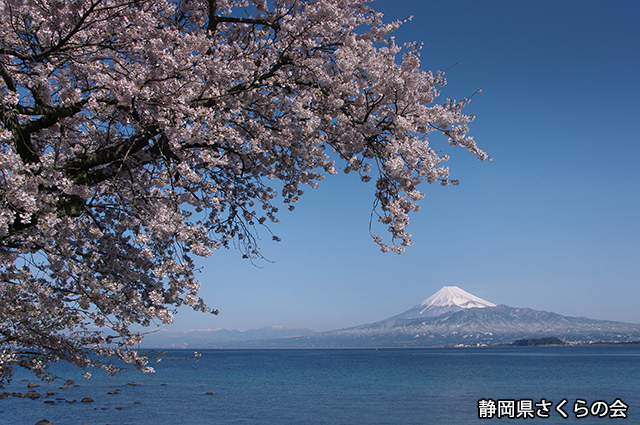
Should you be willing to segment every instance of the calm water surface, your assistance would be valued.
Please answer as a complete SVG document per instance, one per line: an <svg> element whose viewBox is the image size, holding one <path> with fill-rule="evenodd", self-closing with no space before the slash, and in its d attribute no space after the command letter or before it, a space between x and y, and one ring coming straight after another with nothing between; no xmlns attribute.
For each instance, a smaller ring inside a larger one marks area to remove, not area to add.
<svg viewBox="0 0 640 425"><path fill-rule="evenodd" d="M56 365L56 372L66 378L74 379L79 386L59 390L61 383L43 384L37 390L43 395L52 390L54 395L34 400L12 397L0 400L0 424L31 425L46 417L56 425L89 424L138 425L179 424L183 425L238 424L252 425L445 424L521 423L524 419L479 419L479 399L550 401L554 403L547 418L528 419L524 422L545 425L574 423L587 425L609 423L640 424L640 346L581 346L577 347L495 347L473 348L276 350L204 350L200 360L164 360L154 364L156 374L143 374L127 371L110 378L97 370L89 381L82 378L79 372L63 364ZM573 406L576 399L586 400L588 406L599 400L610 403L619 398L628 406L626 420L590 416L580 419L575 417ZM28 374L20 373L4 391L26 392ZM565 420L553 408L563 399L567 400L564 410L570 415ZM188 358L194 351L170 350L168 355ZM92 397L93 403L80 403L83 397Z"/></svg>

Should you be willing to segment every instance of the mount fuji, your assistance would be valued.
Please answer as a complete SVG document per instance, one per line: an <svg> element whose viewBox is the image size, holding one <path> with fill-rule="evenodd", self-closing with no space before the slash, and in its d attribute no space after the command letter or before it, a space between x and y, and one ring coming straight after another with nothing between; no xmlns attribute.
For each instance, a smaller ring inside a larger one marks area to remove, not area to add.
<svg viewBox="0 0 640 425"><path fill-rule="evenodd" d="M495 307L496 305L473 295L456 286L445 286L418 305L398 315L392 317L386 320L401 319L426 318L439 316L445 313L459 311L470 308L478 308Z"/></svg>
<svg viewBox="0 0 640 425"><path fill-rule="evenodd" d="M192 332L188 335L158 335L159 339L148 342L157 347L208 348L280 348L347 347L414 347L463 345L471 346L512 343L517 340L558 338L568 343L615 342L640 342L640 325L626 323L565 316L554 313L524 308L515 308L504 305L497 305L473 295L456 286L445 286L421 303L402 313L374 323L349 328L317 333L307 329L267 328L242 332L223 330Z"/></svg>
<svg viewBox="0 0 640 425"><path fill-rule="evenodd" d="M426 300L405 312L378 322L339 330L273 340L254 341L250 346L263 347L403 347L432 346L509 344L520 339L558 338L569 343L640 341L640 325L568 316L525 308L515 308L504 305L497 305L473 295L456 286L445 286Z"/></svg>

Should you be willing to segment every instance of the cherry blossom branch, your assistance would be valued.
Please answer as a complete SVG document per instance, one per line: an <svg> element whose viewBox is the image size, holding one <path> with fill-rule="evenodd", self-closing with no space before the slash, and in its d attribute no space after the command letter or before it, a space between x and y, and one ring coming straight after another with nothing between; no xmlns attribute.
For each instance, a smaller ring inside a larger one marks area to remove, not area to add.
<svg viewBox="0 0 640 425"><path fill-rule="evenodd" d="M58 357L84 368L94 366L115 374L116 367L96 360L96 356L118 358L145 372L147 358L135 349L143 336L131 330L132 325L170 324L177 308L187 305L198 311L217 313L200 298L193 257L211 255L219 248L237 248L250 261L262 259L258 245L263 228L276 241L267 223L279 221L279 201L292 210L307 186L316 187L326 175L336 174L335 154L346 173L355 172L363 182L376 181L369 232L382 251L402 252L412 241L407 229L410 215L418 209L423 183L451 184L445 156L432 148L430 134L443 134L451 146L461 146L482 160L489 158L467 134L472 117L461 112L467 101L436 103L444 77L421 69L418 46L398 47L391 36L401 22L383 23L383 16L367 7L365 0L251 1L260 12L243 18L229 15L241 2L235 0L149 1L91 0L82 7L72 0L28 0L4 3L0 21L0 336L0 386L11 374L11 367L25 366L46 380L46 364ZM373 232L374 225L387 231L389 241Z"/></svg>

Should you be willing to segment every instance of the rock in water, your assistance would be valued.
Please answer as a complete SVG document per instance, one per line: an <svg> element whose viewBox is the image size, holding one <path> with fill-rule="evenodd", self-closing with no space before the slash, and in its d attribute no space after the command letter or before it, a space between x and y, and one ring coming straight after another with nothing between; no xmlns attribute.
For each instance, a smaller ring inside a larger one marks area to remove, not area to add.
<svg viewBox="0 0 640 425"><path fill-rule="evenodd" d="M37 392L33 390L27 392L26 397L28 397L32 399L36 399L41 397L41 395Z"/></svg>

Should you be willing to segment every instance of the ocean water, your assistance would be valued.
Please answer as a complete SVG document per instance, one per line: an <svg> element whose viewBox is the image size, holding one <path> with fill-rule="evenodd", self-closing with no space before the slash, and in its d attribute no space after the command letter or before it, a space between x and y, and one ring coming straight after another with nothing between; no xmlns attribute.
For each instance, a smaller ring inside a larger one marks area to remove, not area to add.
<svg viewBox="0 0 640 425"><path fill-rule="evenodd" d="M0 400L0 425L33 425L45 417L55 425L125 425L150 425L169 424L192 425L223 424L265 425L436 424L532 423L537 424L600 424L607 423L640 424L640 346L599 346L366 349L234 350L204 350L200 359L164 360L153 364L157 373L145 375L129 370L110 378L97 370L89 380L82 378L80 372L63 364L55 365L57 374L76 381L77 386L59 390L60 382L34 388L43 395L50 391L56 394L38 399L10 397ZM501 411L503 417L481 418L478 403L482 398L509 407L511 399L527 412L527 399L535 404L545 400L552 403L547 418L508 418L509 409ZM28 392L26 379L35 382L29 374L20 373L4 391ZM611 418L610 405L617 399L628 407L618 409L628 418ZM194 351L170 350L168 356L189 357ZM575 400L584 400L585 408L576 409L578 416L588 412L585 418L577 418L574 409ZM563 410L569 416L565 419L554 408L565 399ZM91 403L79 402L84 397L93 398ZM606 406L609 412L601 418Z"/></svg>

